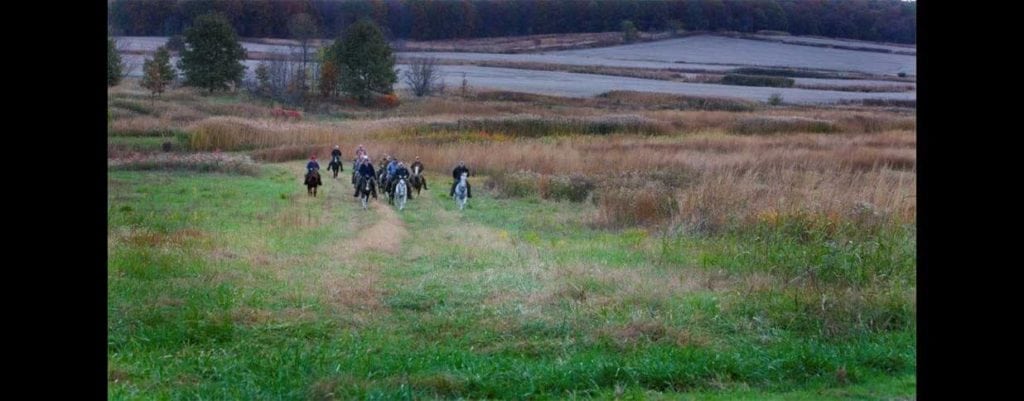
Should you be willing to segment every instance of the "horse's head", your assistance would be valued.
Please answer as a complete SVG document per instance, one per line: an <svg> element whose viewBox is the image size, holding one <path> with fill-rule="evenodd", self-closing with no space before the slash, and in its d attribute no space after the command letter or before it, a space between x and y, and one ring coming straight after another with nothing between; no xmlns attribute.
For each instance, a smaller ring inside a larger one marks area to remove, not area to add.
<svg viewBox="0 0 1024 401"><path fill-rule="evenodd" d="M419 167L418 165L413 168L413 174L415 175L419 175L420 173L420 165Z"/></svg>
<svg viewBox="0 0 1024 401"><path fill-rule="evenodd" d="M461 175L460 180L462 181L466 181L468 174L466 172L462 172Z"/></svg>

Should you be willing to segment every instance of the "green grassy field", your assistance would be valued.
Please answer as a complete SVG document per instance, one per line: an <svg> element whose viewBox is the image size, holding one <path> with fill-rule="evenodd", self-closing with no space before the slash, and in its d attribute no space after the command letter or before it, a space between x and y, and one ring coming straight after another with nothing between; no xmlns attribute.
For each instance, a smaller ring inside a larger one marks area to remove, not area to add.
<svg viewBox="0 0 1024 401"><path fill-rule="evenodd" d="M353 196L347 179L326 179L318 198L307 197L301 182L302 162L264 165L259 176L111 170L108 175L108 325L110 399L568 399L911 399L916 392L915 240L914 227L835 228L793 218L708 236L634 229L602 230L588 223L595 207L588 203L553 202L532 198L498 199L483 188L487 177L473 177L474 197L461 213L447 195L448 178L429 176L431 187L400 212L378 200L365 212Z"/></svg>

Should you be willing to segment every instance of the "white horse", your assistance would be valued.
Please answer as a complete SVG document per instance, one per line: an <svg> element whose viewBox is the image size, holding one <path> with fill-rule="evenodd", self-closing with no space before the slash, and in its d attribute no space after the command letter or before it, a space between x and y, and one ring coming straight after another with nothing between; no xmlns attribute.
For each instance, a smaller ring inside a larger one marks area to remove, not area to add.
<svg viewBox="0 0 1024 401"><path fill-rule="evenodd" d="M394 196L397 200L399 210L403 210L407 199L407 186L404 178L400 178L398 182L395 187Z"/></svg>
<svg viewBox="0 0 1024 401"><path fill-rule="evenodd" d="M461 211L464 208L467 201L467 173L461 173L460 181L457 185L455 189L455 200Z"/></svg>

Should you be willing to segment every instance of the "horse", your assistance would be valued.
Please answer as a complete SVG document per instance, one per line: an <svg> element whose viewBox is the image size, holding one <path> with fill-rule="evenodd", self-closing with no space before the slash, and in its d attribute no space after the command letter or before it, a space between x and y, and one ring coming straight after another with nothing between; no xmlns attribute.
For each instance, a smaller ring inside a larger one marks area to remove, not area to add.
<svg viewBox="0 0 1024 401"><path fill-rule="evenodd" d="M296 110L292 110L279 108L271 109L272 116L286 119L293 118L299 121L302 117L300 112Z"/></svg>
<svg viewBox="0 0 1024 401"><path fill-rule="evenodd" d="M394 191L394 195L392 198L392 204L394 198L398 198L398 209L403 211L407 198L407 186L404 178L399 178Z"/></svg>
<svg viewBox="0 0 1024 401"><path fill-rule="evenodd" d="M362 179L361 185L358 189L359 196L363 209L367 209L368 205L368 201L370 196L372 192L372 187L371 187L373 179L368 177Z"/></svg>
<svg viewBox="0 0 1024 401"><path fill-rule="evenodd" d="M390 195L390 183L387 176L387 171L385 166L378 173L377 181L381 184L379 190L382 194Z"/></svg>
<svg viewBox="0 0 1024 401"><path fill-rule="evenodd" d="M413 170L412 176L410 180L412 187L416 192L416 196L419 196L421 188L426 189L426 181L421 172L419 166L416 166Z"/></svg>
<svg viewBox="0 0 1024 401"><path fill-rule="evenodd" d="M307 191L309 196L317 197L317 187L322 185L320 174L317 170L312 170L306 174L305 178L304 183L307 187Z"/></svg>
<svg viewBox="0 0 1024 401"><path fill-rule="evenodd" d="M459 182L456 187L454 196L456 203L459 207L460 210L463 210L467 201L467 174L462 172Z"/></svg>
<svg viewBox="0 0 1024 401"><path fill-rule="evenodd" d="M341 161L336 158L334 158L329 164L328 168L333 172L333 178L337 179L338 172L341 167Z"/></svg>

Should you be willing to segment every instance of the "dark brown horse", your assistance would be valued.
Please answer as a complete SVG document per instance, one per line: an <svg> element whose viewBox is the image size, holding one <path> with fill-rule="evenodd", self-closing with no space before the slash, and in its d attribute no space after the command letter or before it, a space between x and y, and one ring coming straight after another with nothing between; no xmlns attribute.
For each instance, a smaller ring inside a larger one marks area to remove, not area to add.
<svg viewBox="0 0 1024 401"><path fill-rule="evenodd" d="M305 177L304 183L307 187L307 191L309 196L317 197L317 187L322 185L320 174L315 170L308 173Z"/></svg>
<svg viewBox="0 0 1024 401"><path fill-rule="evenodd" d="M426 190L426 179L422 176L422 172L419 171L419 167L415 167L410 180L411 187L416 191L416 196L420 195L421 188Z"/></svg>

